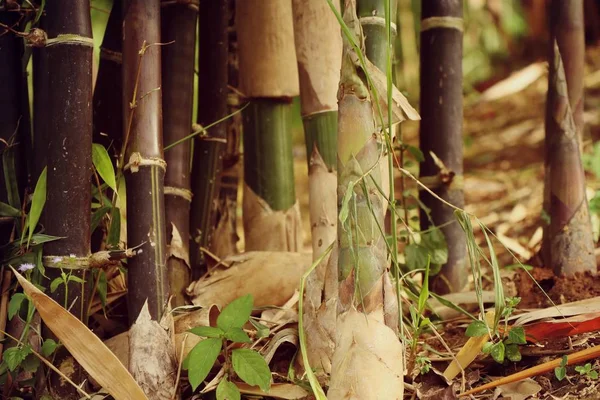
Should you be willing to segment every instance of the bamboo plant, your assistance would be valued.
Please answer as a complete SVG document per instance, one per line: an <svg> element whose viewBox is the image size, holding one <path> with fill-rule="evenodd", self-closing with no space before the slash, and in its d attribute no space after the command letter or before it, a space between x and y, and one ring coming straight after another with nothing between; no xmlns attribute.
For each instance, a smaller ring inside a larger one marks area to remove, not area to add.
<svg viewBox="0 0 600 400"><path fill-rule="evenodd" d="M462 98L462 70L463 4L461 0L443 1L432 1L422 2L420 62L420 109L421 114L420 137L421 149L425 157L420 170L421 179L440 197L459 208L464 207L464 196L462 184L463 165L462 128L463 109ZM466 246L465 235L458 223L454 221L453 209L439 201L426 191L420 191L420 200L431 212L421 209L421 226L423 230L429 229L431 225L440 226L445 237L448 248L447 262L436 275L431 277L430 287L435 293L443 294L459 291L464 287L467 281L466 264Z"/></svg>
<svg viewBox="0 0 600 400"><path fill-rule="evenodd" d="M309 204L313 260L318 260L337 236L337 198L336 194L337 180L337 93L341 65L342 47L341 31L337 20L326 2L319 0L293 0L295 42L298 65L302 115L305 132L305 137L309 175ZM328 374L331 370L331 358L334 346L335 316L335 303L330 300L337 298L337 287L326 285L325 280L337 283L336 264L325 259L307 280L305 301L306 307L304 313L308 355L312 369L316 368ZM316 312L327 308L329 312ZM339 1L335 5L339 10Z"/></svg>
<svg viewBox="0 0 600 400"><path fill-rule="evenodd" d="M127 189L127 240L129 246L140 246L140 251L127 264L129 319L131 323L135 322L143 305L147 301L152 319L160 319L169 297L169 291L166 267L166 253L164 197L164 179L166 167L163 154L161 77L160 16L160 0L130 0L123 3L123 96L122 100L124 120L123 130L125 150L119 164L125 174Z"/></svg>
<svg viewBox="0 0 600 400"><path fill-rule="evenodd" d="M551 219L545 230L542 254L546 263L554 269L555 274L571 274L584 271L596 271L592 230L585 188L585 175L581 159L581 139L583 127L583 85L585 46L584 47L583 1L579 0L552 1L550 14L551 40L545 126L546 134L546 144L544 209Z"/></svg>
<svg viewBox="0 0 600 400"><path fill-rule="evenodd" d="M365 399L393 399L402 398L404 386L403 377L403 349L397 336L398 322L398 305L388 272L387 247L383 229L385 198L379 190L382 186L381 165L384 133L391 123L399 122L407 118L418 119L418 115L401 94L390 85L376 85L376 79L384 73L362 56L360 46L364 38L356 12L356 1L345 0L344 21L348 29L344 42L338 108L338 210L339 214L338 233L338 246L339 312L336 329L336 348L334 353L328 399L358 398ZM381 97L375 97L375 85L379 96L385 97L385 89L392 90L395 102L384 101L394 112L390 115L380 102ZM386 51L386 65L391 65L391 52ZM386 47L392 45L389 30L386 35ZM392 14L387 6L384 14L391 18Z"/></svg>
<svg viewBox="0 0 600 400"><path fill-rule="evenodd" d="M173 143L189 135L192 116L194 65L197 14L199 9L194 4L165 3L161 10L161 27L163 44L173 42L162 49L162 66L163 120L164 139L166 143ZM190 203L192 199L190 188L190 142L187 140L166 151L165 156L168 167L165 177L165 205L167 237L169 241L167 265L170 289L173 298L172 306L180 306L186 304L185 291L190 281L189 234L190 218Z"/></svg>
<svg viewBox="0 0 600 400"><path fill-rule="evenodd" d="M203 127L227 116L228 84L228 2L200 2L200 8L198 65L199 69L198 92L198 105L197 122ZM200 248L209 248L216 223L216 207L220 186L220 174L223 164L223 152L225 148L227 126L224 121L208 129L206 135L195 139L193 165L192 169L194 197L192 201L191 226L192 237L191 248L192 263L194 276L198 277L204 268L204 253Z"/></svg>
<svg viewBox="0 0 600 400"><path fill-rule="evenodd" d="M278 0L265 0L259 2L237 1L236 14L239 48L240 82L241 90L251 104L243 111L244 180L243 217L246 250L263 250L296 251L301 245L300 211L295 196L290 118L291 99L299 94L297 66L294 48L292 3Z"/></svg>
<svg viewBox="0 0 600 400"><path fill-rule="evenodd" d="M90 183L92 163L91 157L92 137L92 55L93 47L89 1L73 2L62 0L47 3L45 10L47 18L46 45L48 76L48 95L53 97L44 106L48 108L46 132L48 141L47 190L45 225L47 234L63 239L46 243L44 250L44 262L47 276L53 284L56 279L62 279L62 283L50 296L80 319L86 321L89 273L84 267L90 252ZM54 396L65 399L79 398L77 391L71 386L61 384L61 377L52 373L50 389ZM73 365L62 370L72 372L71 379L78 383L83 381L82 370L65 351L54 360L62 365ZM73 267L73 260L82 260Z"/></svg>
<svg viewBox="0 0 600 400"><path fill-rule="evenodd" d="M41 46L32 48L33 91L33 152L37 156L33 159L31 177L33 182L37 182L39 176L47 164L47 149L48 147L46 131L48 126L48 117L49 113L48 86L49 74L47 62L47 51L45 47ZM44 31L47 18L43 14L39 21L39 28Z"/></svg>

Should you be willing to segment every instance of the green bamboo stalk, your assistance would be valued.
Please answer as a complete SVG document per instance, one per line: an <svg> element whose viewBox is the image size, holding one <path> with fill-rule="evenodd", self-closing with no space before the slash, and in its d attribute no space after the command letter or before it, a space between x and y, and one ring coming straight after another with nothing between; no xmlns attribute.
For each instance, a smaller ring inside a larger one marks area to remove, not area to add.
<svg viewBox="0 0 600 400"><path fill-rule="evenodd" d="M141 251L128 262L128 295L130 324L135 322L142 307L147 300L152 319L160 319L167 303L169 292L166 264L165 215L164 206L164 178L166 167L163 154L161 77L160 16L160 0L129 0L124 2L123 45L123 86L124 144L126 148L123 163L127 187L127 238L129 246L141 246Z"/></svg>
<svg viewBox="0 0 600 400"><path fill-rule="evenodd" d="M244 228L246 235L246 250L297 250L299 245L299 213L295 208L295 196L290 118L291 99L298 94L297 68L293 42L293 23L291 2L281 2L277 0L266 0L255 3L238 1L236 11L240 58L240 76L241 90L250 99L250 104L243 112L244 176L246 187L244 198ZM294 214L291 223L287 222L288 218L279 218L278 211ZM265 207L258 205L263 200L273 212L266 216L261 210ZM274 223L273 218L279 219Z"/></svg>
<svg viewBox="0 0 600 400"><path fill-rule="evenodd" d="M121 0L114 0L100 51L100 59L93 100L94 126L94 143L102 144L112 156L115 163L121 150L122 144L123 111L121 105L122 81L122 55L121 51L122 45L122 9Z"/></svg>
<svg viewBox="0 0 600 400"><path fill-rule="evenodd" d="M65 238L47 243L44 249L44 260L53 260L47 265L46 274L51 282L64 274L78 280L69 279L50 295L55 300L84 322L88 319L85 313L87 309L88 274L85 269L63 270L49 265L61 265L60 259L65 259L65 267L71 257L87 259L90 254L90 195L92 128L92 56L93 46L89 4L87 0L74 3L67 0L47 2L45 9L48 41L46 47L48 75L48 102L42 106L48 108L46 133L48 141L47 193L45 223L47 234ZM50 391L54 396L63 399L78 399L79 395L71 386L62 384L59 375L51 374ZM66 351L58 354L55 360L60 365L72 365L73 369L63 368L70 378L78 383L83 381L83 371Z"/></svg>
<svg viewBox="0 0 600 400"><path fill-rule="evenodd" d="M550 224L545 227L542 254L545 262L554 269L556 275L587 271L596 271L592 230L585 189L585 175L581 159L581 140L583 125L583 80L585 51L583 25L583 2L579 0L553 1L551 5L550 24L552 41L545 123L546 135L546 170L544 200L544 208L550 217Z"/></svg>
<svg viewBox="0 0 600 400"><path fill-rule="evenodd" d="M227 104L228 88L228 20L229 4L225 1L219 2L201 2L200 6L198 67L199 67L197 122L201 125L205 126L224 117L228 112ZM216 200L219 194L221 179L220 175L223 165L223 155L227 133L227 124L223 122L209 129L207 137L196 137L194 144L194 157L192 171L194 196L192 201L191 230L193 238L190 250L194 277L198 278L205 268L204 252L200 248L209 248L211 244L217 216Z"/></svg>
<svg viewBox="0 0 600 400"><path fill-rule="evenodd" d="M186 137L189 133L192 118L195 45L198 9L196 5L175 3L163 5L161 13L163 43L175 42L162 49L163 130L166 143L171 143ZM170 253L167 262L170 291L174 297L172 303L174 307L186 304L185 290L190 282L189 240L190 236L190 201L192 200L190 188L190 141L185 141L166 152L165 156L168 167L165 177L165 210Z"/></svg>
<svg viewBox="0 0 600 400"><path fill-rule="evenodd" d="M386 74L387 56L387 35L385 21L385 0L357 0L357 12L365 37L365 54L369 60ZM390 4L391 12L394 17L391 21L395 20L397 5L397 1L393 0L389 0ZM396 36L396 27L394 22L392 27L393 41Z"/></svg>
<svg viewBox="0 0 600 400"><path fill-rule="evenodd" d="M441 160L453 178L443 181L433 190L438 196L459 208L464 207L464 195L462 187L463 162L462 131L462 10L463 4L461 0L443 1L422 2L420 93L420 108L421 118L420 137L421 149L425 157L420 173L422 177L435 177L443 173L430 154L432 152ZM420 199L431 211L431 218L434 225L440 226L448 245L448 260L439 273L430 278L430 289L439 294L460 291L467 283L466 262L466 245L464 233L458 223L447 223L454 220L453 209L445 205L425 191L420 191ZM423 230L430 228L430 220L421 209L421 226Z"/></svg>

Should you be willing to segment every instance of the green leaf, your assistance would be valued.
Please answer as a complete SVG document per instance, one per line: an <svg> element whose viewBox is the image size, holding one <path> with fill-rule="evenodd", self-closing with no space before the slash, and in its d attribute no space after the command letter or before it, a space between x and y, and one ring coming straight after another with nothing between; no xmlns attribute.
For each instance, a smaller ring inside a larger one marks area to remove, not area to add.
<svg viewBox="0 0 600 400"><path fill-rule="evenodd" d="M505 346L503 342L498 342L492 346L490 354L495 361L499 363L503 363L504 362L505 354Z"/></svg>
<svg viewBox="0 0 600 400"><path fill-rule="evenodd" d="M590 379L597 380L599 375L597 370L592 370L588 372L587 375Z"/></svg>
<svg viewBox="0 0 600 400"><path fill-rule="evenodd" d="M349 212L349 203L351 199L354 194L354 181L349 181L342 201L342 205L340 209L339 216L339 220L342 225L346 222Z"/></svg>
<svg viewBox="0 0 600 400"><path fill-rule="evenodd" d="M94 232L99 225L102 219L112 208L111 206L104 206L99 208L94 212L92 214L91 219L90 232Z"/></svg>
<svg viewBox="0 0 600 400"><path fill-rule="evenodd" d="M92 160L95 168L100 176L107 185L115 192L117 191L116 183L115 174L112 162L108 153L106 149L100 144L93 143L92 146Z"/></svg>
<svg viewBox="0 0 600 400"><path fill-rule="evenodd" d="M121 218L120 211L118 207L113 207L111 211L111 221L107 238L107 244L114 247L118 245L120 240Z"/></svg>
<svg viewBox="0 0 600 400"><path fill-rule="evenodd" d="M241 396L240 392L236 385L226 379L222 379L217 387L216 392L216 396L217 400L240 400Z"/></svg>
<svg viewBox="0 0 600 400"><path fill-rule="evenodd" d="M32 373L37 371L40 365L40 361L36 355L32 354L28 354L21 364L20 364L22 369L26 372Z"/></svg>
<svg viewBox="0 0 600 400"><path fill-rule="evenodd" d="M61 284L65 282L64 281L62 277L56 277L51 283L50 287L51 293L54 293Z"/></svg>
<svg viewBox="0 0 600 400"><path fill-rule="evenodd" d="M513 327L508 333L508 338L507 343L512 344L526 344L527 340L526 342L525 332L523 327Z"/></svg>
<svg viewBox="0 0 600 400"><path fill-rule="evenodd" d="M258 321L252 318L250 318L250 322L257 331L256 338L263 338L268 337L270 333L270 329L269 328Z"/></svg>
<svg viewBox="0 0 600 400"><path fill-rule="evenodd" d="M0 202L0 216L5 217L17 217L21 216L21 211L3 202Z"/></svg>
<svg viewBox="0 0 600 400"><path fill-rule="evenodd" d="M34 245L44 244L45 243L65 238L63 237L53 236L39 233L35 233L31 238L31 243Z"/></svg>
<svg viewBox="0 0 600 400"><path fill-rule="evenodd" d="M428 262L423 280L423 282L419 296L418 303L418 310L421 315L422 315L429 297L428 283L429 279L429 264Z"/></svg>
<svg viewBox="0 0 600 400"><path fill-rule="evenodd" d="M429 254L431 255L431 264L438 264L442 265L446 263L448 259L448 249L444 234L439 228L435 228L423 234L422 233L421 243L425 248L429 250Z"/></svg>
<svg viewBox="0 0 600 400"><path fill-rule="evenodd" d="M251 341L250 339L244 330L240 328L232 328L226 332L225 333L225 338L233 342L240 343L250 343Z"/></svg>
<svg viewBox="0 0 600 400"><path fill-rule="evenodd" d="M183 368L188 370L188 375L189 381L194 391L206 378L211 370L221 350L222 344L222 340L218 338L208 338L198 343L190 352L183 363Z"/></svg>
<svg viewBox="0 0 600 400"><path fill-rule="evenodd" d="M488 328L485 322L478 320L470 323L466 330L465 335L469 337L479 337L488 334Z"/></svg>
<svg viewBox="0 0 600 400"><path fill-rule="evenodd" d="M232 350L232 362L234 370L241 379L250 385L258 385L263 391L268 392L271 384L271 373L265 359L260 354L253 350L241 348Z"/></svg>
<svg viewBox="0 0 600 400"><path fill-rule="evenodd" d="M485 342L482 348L482 353L486 354L490 354L491 350L493 346L493 343L491 342Z"/></svg>
<svg viewBox="0 0 600 400"><path fill-rule="evenodd" d="M2 358L7 365L10 371L14 371L25 359L31 352L31 346L24 346L22 347L10 347L4 350Z"/></svg>
<svg viewBox="0 0 600 400"><path fill-rule="evenodd" d="M407 145L407 149L412 156L413 154L413 156L417 162L421 163L421 162L425 161L425 158L421 150L417 147L409 145Z"/></svg>
<svg viewBox="0 0 600 400"><path fill-rule="evenodd" d="M100 269L99 272L97 288L97 292L100 298L102 306L104 307L106 306L107 298L107 291L108 289L107 278L106 274L104 270Z"/></svg>
<svg viewBox="0 0 600 400"><path fill-rule="evenodd" d="M558 366L560 367L556 367L554 371L555 373L556 378L560 381L562 381L566 376L566 367L562 366Z"/></svg>
<svg viewBox="0 0 600 400"><path fill-rule="evenodd" d="M76 282L82 284L86 283L85 282L83 279L77 276L73 275L69 275L67 279L68 282Z"/></svg>
<svg viewBox="0 0 600 400"><path fill-rule="evenodd" d="M199 326L189 330L189 332L202 337L211 338L219 338L223 336L224 332L219 328L207 326Z"/></svg>
<svg viewBox="0 0 600 400"><path fill-rule="evenodd" d="M586 374L584 373L588 372L586 368L583 366L577 366L573 369L575 369L575 371L580 373L581 374Z"/></svg>
<svg viewBox="0 0 600 400"><path fill-rule="evenodd" d="M522 357L517 344L506 344L505 348L506 352L506 356L510 361L515 362L521 361Z"/></svg>
<svg viewBox="0 0 600 400"><path fill-rule="evenodd" d="M234 300L225 307L217 318L217 326L225 332L229 331L232 328L242 328L249 318L253 307L253 296L249 294Z"/></svg>
<svg viewBox="0 0 600 400"><path fill-rule="evenodd" d="M28 238L27 245L28 247L34 232L40 217L46 201L47 168L45 166L38 179L32 198L31 206L30 211L28 215Z"/></svg>
<svg viewBox="0 0 600 400"><path fill-rule="evenodd" d="M425 247L415 243L410 243L405 249L406 264L410 271L411 270L422 269L426 268L427 262L429 258L429 252Z"/></svg>
<svg viewBox="0 0 600 400"><path fill-rule="evenodd" d="M41 353L46 357L49 357L56 349L58 345L57 344L53 339L45 339L41 349Z"/></svg>
<svg viewBox="0 0 600 400"><path fill-rule="evenodd" d="M21 307L23 300L25 300L27 296L23 293L15 293L11 298L8 307L8 317L10 321L19 311Z"/></svg>

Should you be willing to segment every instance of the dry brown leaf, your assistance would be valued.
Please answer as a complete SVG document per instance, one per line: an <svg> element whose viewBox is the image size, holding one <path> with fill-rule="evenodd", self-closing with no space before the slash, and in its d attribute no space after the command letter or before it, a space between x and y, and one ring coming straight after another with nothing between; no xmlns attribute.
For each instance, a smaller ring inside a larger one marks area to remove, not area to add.
<svg viewBox="0 0 600 400"><path fill-rule="evenodd" d="M176 379L178 364L176 359L172 333L167 330L156 321L152 320L146 302L142 308L135 322L129 330L129 370L146 394L150 400L170 400L175 392ZM161 324L173 325L171 313L166 313Z"/></svg>
<svg viewBox="0 0 600 400"><path fill-rule="evenodd" d="M534 396L542 390L541 386L531 378L526 379L521 381L509 383L504 385L499 386L494 393L494 400L502 396L502 398L508 398L512 400L525 400Z"/></svg>
<svg viewBox="0 0 600 400"><path fill-rule="evenodd" d="M192 283L187 290L193 304L203 307L207 307L214 304L222 308L238 297L248 294L253 294L255 308L271 305L280 306L286 303L299 287L301 277L311 264L311 254L288 252L249 252L227 258L224 262L234 264L229 269L215 272L212 276Z"/></svg>
<svg viewBox="0 0 600 400"><path fill-rule="evenodd" d="M349 310L339 316L337 327L337 346L334 354L330 385L327 395L328 400L346 399L375 400L394 400L403 398L404 388L403 363L403 353L402 346L396 334L379 319L355 310Z"/></svg>
<svg viewBox="0 0 600 400"><path fill-rule="evenodd" d="M269 398L284 399L288 400L303 399L308 397L311 394L301 387L293 384L283 383L273 383L268 393L263 392L260 388L241 382L233 382L238 388L242 394L261 396L268 396Z"/></svg>
<svg viewBox="0 0 600 400"><path fill-rule="evenodd" d="M532 64L512 74L507 78L495 84L484 92L482 94L480 98L483 101L492 101L520 92L545 74L547 70L547 63L543 62Z"/></svg>
<svg viewBox="0 0 600 400"><path fill-rule="evenodd" d="M58 338L69 352L86 371L92 377L109 393L117 400L148 399L143 391L117 357L103 344L101 340L80 321L65 309L26 280L23 276L13 269L14 273L25 292L31 299L45 324Z"/></svg>
<svg viewBox="0 0 600 400"><path fill-rule="evenodd" d="M174 223L172 223L172 237L170 242L168 245L168 251L167 258L172 256L180 259L184 261L187 266L190 267L189 254L189 244L183 241L180 233L178 229Z"/></svg>

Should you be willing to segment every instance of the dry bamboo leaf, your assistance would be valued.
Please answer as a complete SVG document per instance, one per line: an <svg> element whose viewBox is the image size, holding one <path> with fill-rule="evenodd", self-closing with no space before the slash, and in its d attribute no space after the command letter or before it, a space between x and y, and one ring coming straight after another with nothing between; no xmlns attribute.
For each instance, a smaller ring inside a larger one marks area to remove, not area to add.
<svg viewBox="0 0 600 400"><path fill-rule="evenodd" d="M245 238L245 251L259 250L276 251L298 251L302 248L303 239L300 209L298 201L286 211L273 211L265 201L252 191L248 185L244 184L243 207L244 220L243 218Z"/></svg>
<svg viewBox="0 0 600 400"><path fill-rule="evenodd" d="M545 74L547 70L546 63L544 62L540 62L538 63L532 64L512 74L507 78L495 84L482 93L480 99L483 101L490 101L495 100L520 92Z"/></svg>
<svg viewBox="0 0 600 400"><path fill-rule="evenodd" d="M490 337L488 334L478 337L471 337L465 344L444 372L443 376L448 381L453 379L479 355L485 343L489 341ZM488 326L492 325L494 321L494 311L488 311L485 316L485 319Z"/></svg>
<svg viewBox="0 0 600 400"><path fill-rule="evenodd" d="M542 390L542 387L536 382L533 379L529 378L521 381L514 382L499 386L496 390L494 394L494 398L498 398L500 395L503 398L509 398L512 400L525 400L534 396Z"/></svg>
<svg viewBox="0 0 600 400"><path fill-rule="evenodd" d="M55 334L69 352L86 371L92 377L109 393L117 400L142 399L147 399L147 397L128 371L124 367L116 356L103 344L101 340L80 321L61 306L38 289L14 269L12 270L25 292L31 299L47 327Z"/></svg>
<svg viewBox="0 0 600 400"><path fill-rule="evenodd" d="M600 312L600 296L592 298L564 304L548 307L544 309L535 310L509 318L511 319L515 318L513 325L516 326L520 326L543 319L550 318L568 317L576 315L596 313Z"/></svg>
<svg viewBox="0 0 600 400"><path fill-rule="evenodd" d="M248 294L253 294L255 308L271 305L280 306L286 303L298 288L302 276L311 264L311 254L284 252L249 252L238 256L230 257L224 261L228 263L240 262L225 270L216 271L212 276L192 283L187 290L193 304L204 307L214 304L222 308L238 297Z"/></svg>
<svg viewBox="0 0 600 400"><path fill-rule="evenodd" d="M171 334L156 321L152 320L146 302L142 308L135 322L129 330L129 369L132 375L142 388L150 400L170 400L175 390L177 367L174 344ZM164 318L168 324L172 326L172 317L170 313L166 313Z"/></svg>
<svg viewBox="0 0 600 400"><path fill-rule="evenodd" d="M262 353L267 363L270 363L277 350L281 345L285 343L289 343L298 348L298 333L297 329L293 328L286 328L278 332L270 339L269 343Z"/></svg>
<svg viewBox="0 0 600 400"><path fill-rule="evenodd" d="M282 306L279 308L272 308L265 310L261 313L261 319L273 325L282 326L290 323L294 323L298 321L298 314L297 305L299 298L299 293L297 290L292 297Z"/></svg>
<svg viewBox="0 0 600 400"><path fill-rule="evenodd" d="M293 384L283 383L273 383L268 393L263 392L260 388L241 382L233 382L243 394L258 396L267 396L271 398L291 400L308 398L311 394L301 387Z"/></svg>
<svg viewBox="0 0 600 400"><path fill-rule="evenodd" d="M167 256L168 258L172 256L180 259L184 261L188 268L190 267L189 256L189 245L187 242L183 242L181 235L179 231L174 223L172 223L172 237L170 242L168 245L168 252Z"/></svg>
<svg viewBox="0 0 600 400"><path fill-rule="evenodd" d="M396 335L390 328L371 315L364 314L355 310L351 310L339 315L337 329L337 346L333 358L333 364L330 384L327 396L328 400L349 399L372 400L402 399L404 391L403 362L403 353L402 346Z"/></svg>

